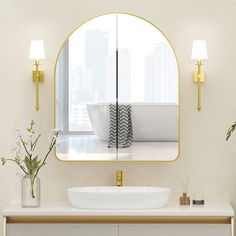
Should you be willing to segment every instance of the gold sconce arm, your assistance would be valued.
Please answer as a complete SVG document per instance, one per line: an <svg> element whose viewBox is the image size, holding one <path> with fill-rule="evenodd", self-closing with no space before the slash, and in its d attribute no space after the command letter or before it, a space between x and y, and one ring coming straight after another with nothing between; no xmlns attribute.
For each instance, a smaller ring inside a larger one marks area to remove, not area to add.
<svg viewBox="0 0 236 236"><path fill-rule="evenodd" d="M201 82L202 84L205 80L204 71L202 71L201 67L203 64L202 60L197 60L197 63L196 64L198 68L197 71L194 71L194 82L198 84L198 100L197 109L199 113L201 109Z"/></svg>
<svg viewBox="0 0 236 236"><path fill-rule="evenodd" d="M43 82L44 80L44 75L43 71L40 71L39 68L39 64L40 66L39 60L35 60L34 66L35 64L36 69L37 70L33 71L33 82L37 83L36 84L36 110L38 113L39 109L39 82Z"/></svg>

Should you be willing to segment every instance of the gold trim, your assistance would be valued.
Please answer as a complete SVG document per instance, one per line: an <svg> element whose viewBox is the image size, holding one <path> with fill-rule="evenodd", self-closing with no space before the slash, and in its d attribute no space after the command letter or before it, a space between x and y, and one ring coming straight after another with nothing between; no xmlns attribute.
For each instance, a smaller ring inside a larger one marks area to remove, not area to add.
<svg viewBox="0 0 236 236"><path fill-rule="evenodd" d="M7 236L7 218L5 215L3 218L3 236Z"/></svg>
<svg viewBox="0 0 236 236"><path fill-rule="evenodd" d="M97 17L110 14L125 14L136 17L145 21L149 23L162 33L170 45L173 51L174 55L176 59L178 71L178 153L176 158L172 160L120 160L63 160L59 158L56 152L56 147L54 147L54 154L56 158L60 161L65 162L117 162L146 162L173 162L179 159L180 157L180 69L179 64L175 50L173 46L170 41L160 28L159 28L151 22L140 16L131 13L125 12L108 12L106 13L97 15L94 17L92 17L78 25L66 38L59 49L59 51L57 55L56 60L54 67L54 128L56 128L56 68L59 57L60 54L62 49L70 36L80 27L89 21Z"/></svg>
<svg viewBox="0 0 236 236"><path fill-rule="evenodd" d="M231 236L234 236L234 217L231 217Z"/></svg>
<svg viewBox="0 0 236 236"><path fill-rule="evenodd" d="M231 224L231 217L223 216L8 216L6 222L9 224L82 224L86 223L97 224Z"/></svg>

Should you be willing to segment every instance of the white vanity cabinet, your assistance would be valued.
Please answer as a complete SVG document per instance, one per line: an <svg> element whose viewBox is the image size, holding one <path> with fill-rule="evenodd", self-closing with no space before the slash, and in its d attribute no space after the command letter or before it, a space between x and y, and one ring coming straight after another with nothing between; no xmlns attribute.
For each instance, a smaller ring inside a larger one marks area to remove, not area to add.
<svg viewBox="0 0 236 236"><path fill-rule="evenodd" d="M68 206L47 207L33 208L22 208L18 206L9 206L2 210L3 222L3 236L49 236L53 235L62 236L129 236L155 236L159 235L168 236L234 236L234 211L229 203L211 203L204 206L185 206L181 207L176 204L169 204L165 207L160 209L144 210L91 210L79 209Z"/></svg>
<svg viewBox="0 0 236 236"><path fill-rule="evenodd" d="M11 224L8 228L7 236L12 236L50 236L54 235L59 236L159 236L200 236L224 236L231 235L230 229L230 225L220 225L216 224L212 225L188 225L190 224L182 225L183 224L177 225L173 224L169 225L163 224L122 224L78 224L80 225L64 224L57 225L51 224L44 224L40 225L32 224Z"/></svg>
<svg viewBox="0 0 236 236"><path fill-rule="evenodd" d="M80 225L74 224L39 224L41 225L35 224L10 224L12 225L8 226L7 232L7 236L118 236L118 225L116 224L78 224Z"/></svg>
<svg viewBox="0 0 236 236"><path fill-rule="evenodd" d="M231 235L231 230L230 225L218 224L202 224L198 225L192 224L158 224L159 225L153 224L123 224L119 225L119 236L227 236Z"/></svg>

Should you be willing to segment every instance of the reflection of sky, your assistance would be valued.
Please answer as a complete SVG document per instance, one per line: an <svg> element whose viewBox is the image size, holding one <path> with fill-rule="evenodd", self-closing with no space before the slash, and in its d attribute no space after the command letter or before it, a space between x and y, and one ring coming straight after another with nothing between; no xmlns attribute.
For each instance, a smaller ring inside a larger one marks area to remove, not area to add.
<svg viewBox="0 0 236 236"><path fill-rule="evenodd" d="M166 43L168 46L168 43L162 33L149 23L139 18L128 15L122 14L118 14L118 32L119 36L118 43L120 48L128 48L132 52L138 55L143 56L146 54L151 52L158 43ZM78 65L83 66L85 65L84 54L85 56L85 34L86 30L96 30L105 32L109 32L109 50L111 51L116 48L116 14L110 14L106 15L92 19L80 27L71 35L69 39L72 50L70 50L71 67L78 66Z"/></svg>
<svg viewBox="0 0 236 236"><path fill-rule="evenodd" d="M144 97L144 76L145 56L151 53L159 43L170 49L171 53L173 53L166 39L161 32L149 23L139 18L124 14L118 14L118 42L119 48L127 49L130 55L130 85L131 90L130 93L132 100L136 100L141 101ZM116 18L117 14L109 14L91 20L77 29L72 35L69 40L70 44L69 54L70 56L70 68L72 69L79 66L81 67L85 67L85 54L86 56L85 47L85 39L86 31L94 30L109 33L109 38L108 36L109 43L108 47L110 53L114 52L116 45Z"/></svg>

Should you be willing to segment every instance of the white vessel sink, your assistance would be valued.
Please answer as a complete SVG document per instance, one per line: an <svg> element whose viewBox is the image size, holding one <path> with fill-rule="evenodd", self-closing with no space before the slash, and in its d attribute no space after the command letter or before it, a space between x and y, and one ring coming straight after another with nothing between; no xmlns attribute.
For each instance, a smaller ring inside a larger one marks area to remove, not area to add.
<svg viewBox="0 0 236 236"><path fill-rule="evenodd" d="M95 187L84 187L68 188L68 196L71 203L74 207L85 209L114 209L123 210L146 209L153 209L160 208L164 207L168 200L170 192L170 189L166 188L152 187L123 187L101 186Z"/></svg>

